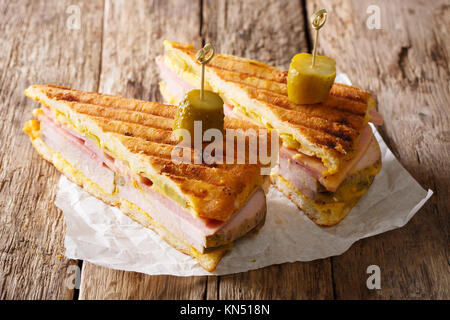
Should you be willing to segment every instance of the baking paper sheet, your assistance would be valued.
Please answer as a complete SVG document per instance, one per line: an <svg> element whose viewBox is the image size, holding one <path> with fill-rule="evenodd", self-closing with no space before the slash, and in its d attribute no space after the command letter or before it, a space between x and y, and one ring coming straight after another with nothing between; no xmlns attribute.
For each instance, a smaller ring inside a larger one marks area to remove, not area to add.
<svg viewBox="0 0 450 320"><path fill-rule="evenodd" d="M433 194L431 190L425 191L398 162L374 127L372 126L382 152L382 168L368 192L358 203L346 218L334 227L320 227L316 225L279 191L272 186L267 196L267 216L265 224L257 234L237 241L232 251L224 257L214 273L205 272L194 259L175 250L151 230L145 228L122 213L117 208L109 206L85 192L62 176L59 182L55 204L63 211L66 223L65 254L68 258L84 260L109 268L140 272L152 275L167 274L181 276L219 275L243 272L279 263L314 260L342 254L357 240L404 226ZM350 83L345 75L341 74L336 81Z"/></svg>

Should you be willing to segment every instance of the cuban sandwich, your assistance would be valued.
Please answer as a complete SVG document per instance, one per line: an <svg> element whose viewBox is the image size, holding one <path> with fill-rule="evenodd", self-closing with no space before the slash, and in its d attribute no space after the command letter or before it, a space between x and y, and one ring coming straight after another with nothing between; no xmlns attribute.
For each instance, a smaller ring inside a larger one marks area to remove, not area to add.
<svg viewBox="0 0 450 320"><path fill-rule="evenodd" d="M368 190L381 167L381 152L369 123L382 124L382 118L375 110L375 100L370 93L357 87L334 83L327 99L322 103L311 105L299 105L288 100L286 80L287 72L257 61L224 54L216 54L214 59L205 69L205 87L220 94L225 103L224 107L227 116L248 120L272 130L277 130L281 143L277 165L272 171L271 177L272 183L312 219L316 224L329 226L340 222ZM170 103L177 103L185 92L198 85L200 80L200 67L195 58L196 51L192 45L168 41L164 41L165 54L155 59L161 74L160 90L165 100Z"/></svg>
<svg viewBox="0 0 450 320"><path fill-rule="evenodd" d="M40 108L33 110L35 119L27 122L24 129L38 153L72 181L83 187L89 193L109 204L120 208L122 212L146 227L154 230L173 247L195 258L206 271L213 271L225 253L230 250L236 240L259 229L264 224L266 213L264 185L269 183L269 177L261 174L262 164L194 163L190 162L174 163L171 154L178 145L172 134L173 120L177 106L82 91L54 85L32 85L24 92L27 96L41 103ZM235 118L225 118L224 128L256 129L255 125L247 121Z"/></svg>

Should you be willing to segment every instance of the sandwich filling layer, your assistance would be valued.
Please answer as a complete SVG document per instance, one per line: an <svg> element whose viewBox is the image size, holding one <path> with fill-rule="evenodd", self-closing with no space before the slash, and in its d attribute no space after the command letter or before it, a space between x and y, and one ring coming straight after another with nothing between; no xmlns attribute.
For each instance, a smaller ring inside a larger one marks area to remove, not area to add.
<svg viewBox="0 0 450 320"><path fill-rule="evenodd" d="M57 122L49 108L44 107L35 111L34 114L40 122L40 134L43 141L51 148L58 153L68 162L96 184L107 194L117 194L122 198L136 205L146 212L151 212L151 217L166 228L202 253L213 248L226 245L243 236L263 222L265 218L265 195L261 188L257 189L243 207L232 217L227 221L221 221L199 217L195 217L173 200L161 194L154 188L151 180L131 172L123 161L113 158L88 137L80 134Z"/></svg>

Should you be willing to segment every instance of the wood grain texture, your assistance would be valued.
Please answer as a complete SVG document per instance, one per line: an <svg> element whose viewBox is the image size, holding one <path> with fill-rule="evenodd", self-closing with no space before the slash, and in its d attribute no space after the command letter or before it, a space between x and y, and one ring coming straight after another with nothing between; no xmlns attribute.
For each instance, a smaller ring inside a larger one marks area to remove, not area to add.
<svg viewBox="0 0 450 320"><path fill-rule="evenodd" d="M235 275L184 278L167 276L152 276L108 269L83 262L80 299L302 299L323 298L354 299L450 298L449 254L448 250L450 181L449 157L450 151L450 76L449 71L450 7L446 1L326 0L306 0L308 12L303 12L301 0L261 1L216 0L118 1L23 0L19 1L0 1L0 138L3 147L0 156L0 299L72 299L75 292L67 286L68 267L78 263L64 258L64 219L53 204L59 175L51 165L39 158L21 129L37 104L23 96L23 90L32 83L55 83L82 89L152 100L161 100L157 88L159 78L153 59L163 51L161 41L165 38L200 45L204 40L212 41L218 51L260 60L287 69L291 56L312 46L307 43L303 17L322 7L329 10L329 21L320 36L319 53L335 57L339 70L347 72L355 84L371 91L377 96L379 111L385 116L385 124L380 130L385 140L404 166L424 187L433 189L436 193L428 204L403 228L357 242L349 251L340 256L307 263L282 264ZM373 264L380 265L382 290L369 291L366 286L366 267ZM381 30L369 30L366 26L368 5L378 5L381 10ZM65 26L69 15L66 11L71 4L79 5L81 12L81 30L70 30Z"/></svg>
<svg viewBox="0 0 450 320"><path fill-rule="evenodd" d="M405 168L416 178L423 187L433 189L436 193L420 212L403 228L360 241L344 254L333 259L333 277L337 299L359 298L366 299L433 299L450 297L449 246L448 237L449 233L450 159L450 76L449 71L450 7L447 1L402 1L342 0L331 3L327 1L308 1L308 14L319 8L326 7L329 12L328 21L320 35L319 53L329 55L336 59L338 69L346 72L355 84L373 92L378 99L378 109L384 117L386 123L380 129L383 137ZM366 286L366 268L373 264L379 265L381 270L381 290L368 290ZM366 11L371 4L380 7L381 29L368 29L365 23L370 14Z"/></svg>
<svg viewBox="0 0 450 320"><path fill-rule="evenodd" d="M248 1L232 0L225 1L217 0L203 0L203 15L202 34L205 40L213 42L217 52L241 56L264 62L287 69L294 54L309 49L304 28L303 11L301 1L284 0L272 1L246 0Z"/></svg>
<svg viewBox="0 0 450 320"><path fill-rule="evenodd" d="M202 33L205 39L214 43L218 52L236 55L261 61L287 69L293 55L301 51L306 51L308 47L304 30L303 12L301 1L292 1L288 0L278 1L218 1L204 0ZM330 258L310 263L295 263L272 266L250 272L218 277L218 299L318 299L333 298L332 280ZM214 294L208 294L208 298L214 299Z"/></svg>
<svg viewBox="0 0 450 320"><path fill-rule="evenodd" d="M219 299L282 299L333 299L333 283L330 259L324 259L306 263L296 262L270 266L260 269L234 275L220 276Z"/></svg>
<svg viewBox="0 0 450 320"><path fill-rule="evenodd" d="M158 88L159 74L154 60L156 56L163 53L162 40L168 39L192 43L197 46L201 46L200 29L200 1L182 1L178 0L166 1L145 1L106 1L105 6L102 64L99 91L129 97L148 100L161 101ZM113 270L96 266L89 263L84 263L82 273L82 280L79 299L202 299L205 294L207 277L150 276L137 273Z"/></svg>
<svg viewBox="0 0 450 320"><path fill-rule="evenodd" d="M162 41L166 39L177 40L181 42L189 42L197 46L201 46L200 29L200 1L183 1L177 0L165 1L161 0L151 1L136 0L130 1L114 1L108 0L105 4L104 34L103 39L103 55L99 91L105 93L148 100L163 101L159 93L158 82L160 81L158 68L155 63L155 58L164 52Z"/></svg>
<svg viewBox="0 0 450 320"><path fill-rule="evenodd" d="M56 83L76 87L87 90L95 90L97 86L100 47L98 41L101 36L102 1L88 1L80 3L82 28L74 31L66 28L66 22L69 16L66 11L73 1L29 1L0 1L0 122L0 139L2 148L0 158L0 299L72 299L74 291L67 286L68 267L77 263L63 257L64 249L64 219L53 203L59 174L53 167L38 156L22 129L25 122L31 118L31 111L38 105L24 96L23 91L32 83Z"/></svg>
<svg viewBox="0 0 450 320"><path fill-rule="evenodd" d="M156 299L179 300L177 299L200 300L204 298L206 291L206 277L181 277L158 275L160 276L151 276L140 273L120 271L106 268L95 265L84 261L81 276L80 299L122 300L127 299L137 300Z"/></svg>

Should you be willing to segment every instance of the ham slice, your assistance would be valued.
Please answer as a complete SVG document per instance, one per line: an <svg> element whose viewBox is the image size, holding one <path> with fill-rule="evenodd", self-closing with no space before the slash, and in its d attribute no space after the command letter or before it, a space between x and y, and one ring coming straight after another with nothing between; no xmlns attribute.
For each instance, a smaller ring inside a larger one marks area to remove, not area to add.
<svg viewBox="0 0 450 320"><path fill-rule="evenodd" d="M37 117L42 122L41 131L43 139L53 150L60 153L62 157L78 170L82 172L103 189L107 193L111 194L114 190L114 171L109 168L103 161L105 155L100 155L85 145L85 141L74 135L69 134L45 115L42 114Z"/></svg>
<svg viewBox="0 0 450 320"><path fill-rule="evenodd" d="M284 147L280 147L280 158L286 158L290 159L294 162L299 166L301 166L308 171L310 175L317 179L318 179L325 175L328 170L324 165L321 160L315 157L309 156L295 150Z"/></svg>
<svg viewBox="0 0 450 320"><path fill-rule="evenodd" d="M317 182L323 185L328 191L335 192L343 181L346 179L349 174L354 172L353 168L362 166L366 167L374 163L380 159L379 148L376 148L377 144L369 124L363 130L354 155L350 160L346 161L337 173L329 176L324 175L326 168L319 159L302 154L295 150L284 148L280 148L280 152L279 173L295 187L312 199L315 199ZM309 175L310 178L305 177Z"/></svg>
<svg viewBox="0 0 450 320"><path fill-rule="evenodd" d="M369 121L373 123L375 125L379 126L383 125L384 121L382 115L375 110L374 109L370 109L372 110L369 110L370 119Z"/></svg>
<svg viewBox="0 0 450 320"><path fill-rule="evenodd" d="M275 172L291 183L294 187L300 191L310 199L316 199L317 191L318 193L317 186L318 180L313 176L309 170L295 162L291 157L285 156L281 156L281 149L280 151L279 163L275 170Z"/></svg>
<svg viewBox="0 0 450 320"><path fill-rule="evenodd" d="M181 100L185 93L194 89L192 85L188 83L178 76L178 75L168 68L164 62L164 57L158 56L155 60L158 67L159 66L161 79L165 82L167 91L178 100Z"/></svg>
<svg viewBox="0 0 450 320"><path fill-rule="evenodd" d="M238 118L242 119L244 117L238 117L238 115L233 111L234 107L231 105L224 103L224 107L223 105L224 111L224 115L229 118Z"/></svg>
<svg viewBox="0 0 450 320"><path fill-rule="evenodd" d="M328 191L335 192L339 186L346 178L354 166L358 164L363 155L365 154L372 142L373 136L372 131L369 125L366 125L363 129L354 155L350 160L346 161L337 173L330 176L326 176L327 169L320 160L320 159L303 154L295 150L285 148L285 147L280 148L280 159L291 159L291 163L288 165L292 168L295 164L300 167L312 177L318 180ZM292 175L288 175L292 178L288 180L295 186L300 184L300 181L295 181L296 177ZM280 167L287 162L280 160ZM285 172L285 168L280 168L280 172ZM303 179L305 178L299 177L298 179Z"/></svg>
<svg viewBox="0 0 450 320"><path fill-rule="evenodd" d="M360 160L366 152L373 139L373 134L371 129L368 123L363 129L358 143L356 148L355 153L352 158L344 162L344 163L340 168L338 172L332 175L319 178L320 183L325 187L328 191L335 192L341 183L345 180L349 173L352 169Z"/></svg>
<svg viewBox="0 0 450 320"><path fill-rule="evenodd" d="M352 174L357 172L381 160L381 151L377 142L374 136L372 135L371 143L370 144L368 148L364 154L355 166L350 170L349 174Z"/></svg>
<svg viewBox="0 0 450 320"><path fill-rule="evenodd" d="M66 138L71 139L76 139L83 144L84 144L83 149L94 158L96 158L99 163L105 165L115 171L114 162L114 158L105 153L103 150L99 149L97 145L84 137L80 134L63 126L57 124L56 119L49 108L45 107L40 108L44 113L44 115L39 115L38 119L50 126L55 126L59 129L64 131Z"/></svg>
<svg viewBox="0 0 450 320"><path fill-rule="evenodd" d="M275 173L279 174L310 199L315 200L317 196L318 189L318 183L322 184L329 191L336 192L340 185L348 176L357 172L369 166L374 164L381 159L381 153L376 139L372 135L367 149L358 160L350 161L348 165L341 171L334 175L317 179L311 171L296 162L292 158L280 156L284 153L280 150L279 166L278 164Z"/></svg>
<svg viewBox="0 0 450 320"><path fill-rule="evenodd" d="M229 241L233 241L242 236L240 230L246 221L251 224L243 227L252 230L261 220L256 216L261 210L261 206L265 200L265 196L262 189L258 189L245 205L241 209L239 213L231 218L228 222L224 222L208 219L196 218L167 198L154 191L146 192L143 196L134 188L129 185L124 187L119 187L119 195L123 198L135 204L143 210L150 213L154 219L163 225L174 234L184 239L195 248L203 253L206 246L207 238L213 236L222 237Z"/></svg>

